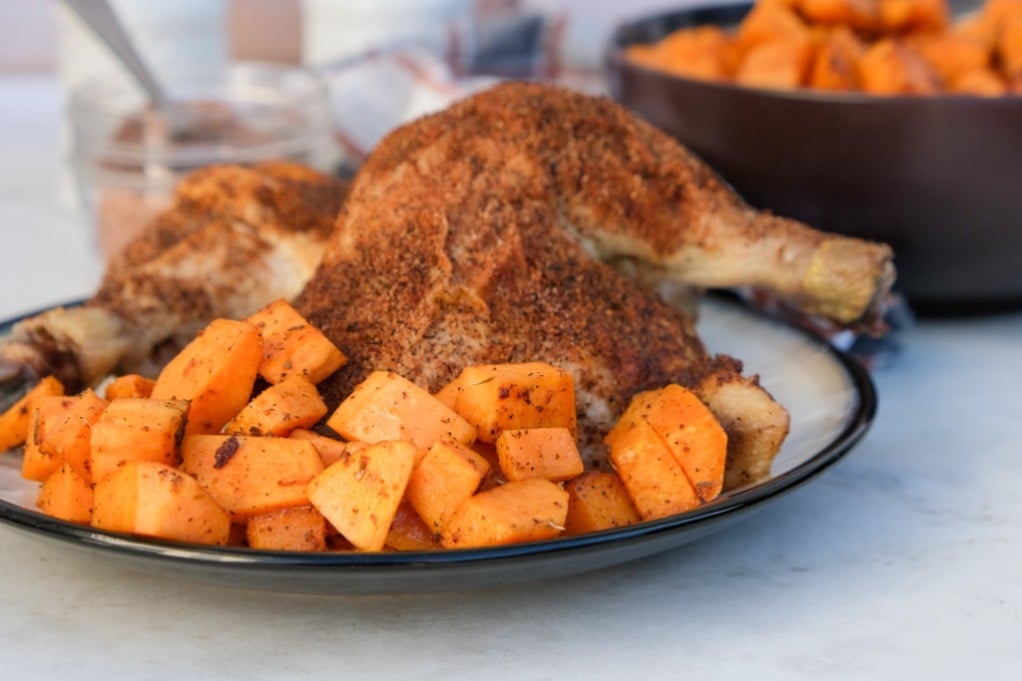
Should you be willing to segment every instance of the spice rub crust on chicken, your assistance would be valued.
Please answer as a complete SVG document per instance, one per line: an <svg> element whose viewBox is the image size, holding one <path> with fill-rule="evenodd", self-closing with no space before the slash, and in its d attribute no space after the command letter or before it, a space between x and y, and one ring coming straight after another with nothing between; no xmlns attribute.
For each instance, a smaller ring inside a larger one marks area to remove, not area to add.
<svg viewBox="0 0 1022 681"><path fill-rule="evenodd" d="M0 379L12 381L11 372L57 376L69 390L90 386L114 371L154 374L168 357L187 342L214 317L243 318L278 297L293 299L314 274L346 193L346 182L292 162L270 162L252 167L217 166L191 172L177 187L171 205L110 261L97 292L82 306L52 309L18 323L0 349Z"/></svg>
<svg viewBox="0 0 1022 681"><path fill-rule="evenodd" d="M322 386L328 400L336 402L373 369L389 369L435 391L469 364L542 360L567 369L575 376L582 444L591 461L600 457L600 439L636 392L674 382L694 388L720 419L730 437L728 488L764 477L788 430L788 415L753 378L742 375L739 360L709 354L696 335L691 317L651 292L649 281L674 280L701 287L751 285L774 290L811 312L850 322L868 314L891 282L891 255L888 247L832 235L750 209L713 172L674 141L614 103L539 84L510 83L496 87L396 130L377 147L356 176L319 270L296 301L300 310L346 352L350 362ZM624 262L641 277L626 276L603 261Z"/></svg>

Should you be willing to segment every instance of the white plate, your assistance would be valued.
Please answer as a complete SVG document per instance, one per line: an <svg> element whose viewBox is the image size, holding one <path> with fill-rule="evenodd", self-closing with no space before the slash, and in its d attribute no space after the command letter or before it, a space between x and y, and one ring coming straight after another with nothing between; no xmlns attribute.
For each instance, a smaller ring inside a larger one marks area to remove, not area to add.
<svg viewBox="0 0 1022 681"><path fill-rule="evenodd" d="M662 552L715 532L813 478L842 457L866 434L876 412L876 397L870 377L856 361L803 332L753 314L735 305L707 299L701 307L699 329L709 351L741 358L748 374L759 374L764 387L791 412L791 433L774 463L770 480L728 493L708 505L680 515L608 531L539 542L481 549L399 553L314 553L258 551L244 548L211 547L160 541L105 532L49 518L35 511L34 501L38 487L20 476L20 456L13 452L0 455L0 521L41 539L66 542L69 547L101 552L113 559L127 560L174 578L187 578L230 586L289 592L324 593L402 593L462 589L559 577L595 570Z"/></svg>

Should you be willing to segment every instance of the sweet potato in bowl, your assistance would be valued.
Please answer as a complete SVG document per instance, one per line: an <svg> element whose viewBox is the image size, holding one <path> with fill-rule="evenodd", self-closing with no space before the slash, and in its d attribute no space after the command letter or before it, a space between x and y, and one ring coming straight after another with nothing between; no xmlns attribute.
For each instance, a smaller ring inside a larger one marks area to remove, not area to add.
<svg viewBox="0 0 1022 681"><path fill-rule="evenodd" d="M928 95L873 96L857 91L747 87L725 80L688 77L646 65L626 56L631 45L650 45L684 27L709 27L729 31L743 22L752 5L687 9L639 19L617 28L608 51L608 85L612 96L680 140L722 174L752 205L796 218L822 229L887 242L897 255L898 287L919 309L975 310L1022 301L1022 232L1016 225L1022 206L1015 178L1022 176L1022 97L967 97L941 92Z"/></svg>

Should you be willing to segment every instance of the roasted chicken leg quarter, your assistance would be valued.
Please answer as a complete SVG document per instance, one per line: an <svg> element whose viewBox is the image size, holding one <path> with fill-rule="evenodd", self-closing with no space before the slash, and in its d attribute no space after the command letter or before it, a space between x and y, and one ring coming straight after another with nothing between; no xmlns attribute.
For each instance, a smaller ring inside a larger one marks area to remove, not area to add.
<svg viewBox="0 0 1022 681"><path fill-rule="evenodd" d="M701 287L752 285L782 294L807 311L849 324L869 313L894 276L888 247L819 232L801 224L750 209L717 175L670 138L611 101L538 84L508 83L468 98L439 113L408 124L385 138L356 175L319 270L297 300L297 307L344 349L350 362L322 386L330 401L338 401L371 370L388 368L436 391L467 364L543 360L570 370L575 377L583 448L593 463L601 457L601 438L635 392L674 382L696 389L730 434L728 488L764 477L788 430L788 415L752 377L743 376L738 360L706 353L687 314L650 291L649 283L667 279ZM605 262L623 263L642 276L628 276Z"/></svg>
<svg viewBox="0 0 1022 681"><path fill-rule="evenodd" d="M346 192L346 183L292 162L270 162L251 168L236 166L210 167L193 172L176 189L172 205L111 261L96 294L82 306L53 309L18 323L0 348L0 381L16 382L48 374L56 374L70 391L93 384L113 371L154 373L166 357L187 342L203 326L216 317L243 318L277 297L293 299L313 275L322 257L324 240L331 230Z"/></svg>

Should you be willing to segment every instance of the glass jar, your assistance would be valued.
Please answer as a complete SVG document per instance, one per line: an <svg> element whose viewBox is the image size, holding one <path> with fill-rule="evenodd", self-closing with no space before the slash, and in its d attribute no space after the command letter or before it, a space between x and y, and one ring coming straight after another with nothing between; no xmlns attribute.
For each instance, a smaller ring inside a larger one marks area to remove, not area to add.
<svg viewBox="0 0 1022 681"><path fill-rule="evenodd" d="M327 172L337 160L324 88L319 78L309 70L281 64L237 63L217 73L189 74L168 77L164 85L174 105L172 113L152 111L140 90L130 81L112 77L85 81L71 93L68 109L70 133L70 163L84 207L93 215L99 250L106 258L120 249L168 204L176 183L189 171L212 164L249 164L278 159L295 160Z"/></svg>

